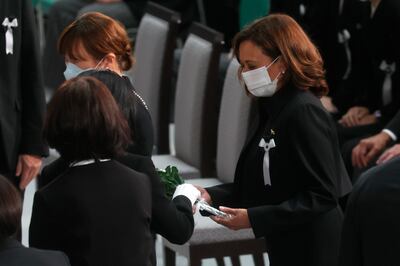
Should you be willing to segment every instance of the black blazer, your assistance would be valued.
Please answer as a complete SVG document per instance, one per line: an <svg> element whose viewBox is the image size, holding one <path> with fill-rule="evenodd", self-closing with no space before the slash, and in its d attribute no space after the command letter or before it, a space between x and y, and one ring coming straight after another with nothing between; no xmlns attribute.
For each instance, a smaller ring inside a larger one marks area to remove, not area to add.
<svg viewBox="0 0 400 266"><path fill-rule="evenodd" d="M151 227L152 231L163 236L171 242L177 244L183 244L189 240L193 232L194 223L192 211L192 206L189 199L183 196L176 197L173 201L171 201L165 197L164 187L160 179L155 170L152 160L148 157L132 154L127 154L117 159L118 161L132 169L146 174L150 181L152 188L152 216ZM45 186L69 168L67 164L63 159L58 159L42 169L41 178L41 186Z"/></svg>
<svg viewBox="0 0 400 266"><path fill-rule="evenodd" d="M37 34L31 2L27 0L5 0L0 2L0 25L6 17L12 19L16 18L18 23L17 27L13 28L14 44L13 54L6 54L5 28L1 25L0 36L0 147L0 170L3 174L14 173L19 154L29 154L41 156L47 155L47 149L43 142L41 133L45 108L45 101L41 75L39 48L37 40Z"/></svg>
<svg viewBox="0 0 400 266"><path fill-rule="evenodd" d="M287 86L279 90L272 98L259 98L260 107L259 120L255 123L238 161L234 183L207 188L215 206L220 205L247 208L252 228L256 237L266 237L267 245L272 265L333 265L337 257L341 218L338 208L338 198L350 192L351 184L344 167L338 146L338 141L333 121L328 113L323 108L318 98L308 92L304 92L292 86ZM264 148L257 147L262 137L267 140L274 138L277 147L270 149L270 164L271 186L265 186L263 178L263 166ZM321 244L329 242L328 247Z"/></svg>
<svg viewBox="0 0 400 266"><path fill-rule="evenodd" d="M379 265L390 266L400 265L400 259L399 255L400 245L400 216L398 207L400 203L400 181L399 177L400 167L400 158L396 158L380 166L375 167L364 173L355 185L352 193L349 199L344 220L340 256L340 266L375 266Z"/></svg>
<svg viewBox="0 0 400 266"><path fill-rule="evenodd" d="M27 248L17 241L12 239L7 239L1 242L0 243L0 265L9 266L69 266L70 264L65 254L61 252L55 251L45 250L41 250L33 248Z"/></svg>
<svg viewBox="0 0 400 266"><path fill-rule="evenodd" d="M96 266L117 265L151 265L151 256L153 249L153 242L150 230L151 214L151 187L148 177L125 166L115 161L110 161L68 168L57 180L35 193L29 236L30 246L47 249L61 250L67 254L73 266L90 265Z"/></svg>
<svg viewBox="0 0 400 266"><path fill-rule="evenodd" d="M385 128L390 130L395 134L398 139L400 138L400 110L399 110L390 122L389 122Z"/></svg>

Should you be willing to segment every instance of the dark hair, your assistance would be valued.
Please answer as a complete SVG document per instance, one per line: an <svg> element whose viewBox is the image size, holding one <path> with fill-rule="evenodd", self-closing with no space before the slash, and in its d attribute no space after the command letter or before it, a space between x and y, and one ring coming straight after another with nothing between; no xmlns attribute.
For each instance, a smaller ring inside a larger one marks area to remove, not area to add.
<svg viewBox="0 0 400 266"><path fill-rule="evenodd" d="M93 77L104 83L111 93L128 121L130 123L130 117L134 115L132 112L136 104L136 97L133 92L133 88L128 78L122 77L116 73L110 70L90 70L80 73L79 77L87 76L89 77Z"/></svg>
<svg viewBox="0 0 400 266"><path fill-rule="evenodd" d="M50 146L55 148L66 161L82 160L92 158L112 158L121 155L130 142L130 130L126 120L108 89L103 83L92 77L78 77L67 81L62 84L55 93L49 104L44 127L44 135Z"/></svg>
<svg viewBox="0 0 400 266"><path fill-rule="evenodd" d="M310 40L307 35L295 20L286 15L280 14L274 14L255 21L236 35L233 41L234 55L240 60L239 48L242 42L249 41L260 47L264 54L273 58L280 56L287 68L286 73L293 84L297 87L304 90L309 90L319 97L327 94L329 90L325 77L325 72L323 66L323 61L319 52L315 45Z"/></svg>
<svg viewBox="0 0 400 266"><path fill-rule="evenodd" d="M64 30L60 36L58 43L58 49L61 54L75 60L82 60L84 56L79 53L80 49L77 48L82 44L86 51L97 60L100 60L109 53L113 53L117 56L117 61L121 70L126 71L130 69L134 62L132 55L132 47L126 31L121 23L103 14L96 12L89 12L78 18L68 26Z"/></svg>
<svg viewBox="0 0 400 266"><path fill-rule="evenodd" d="M21 195L14 185L10 184L12 183L0 174L0 241L1 241L16 234L20 227L21 222L22 208L22 204Z"/></svg>

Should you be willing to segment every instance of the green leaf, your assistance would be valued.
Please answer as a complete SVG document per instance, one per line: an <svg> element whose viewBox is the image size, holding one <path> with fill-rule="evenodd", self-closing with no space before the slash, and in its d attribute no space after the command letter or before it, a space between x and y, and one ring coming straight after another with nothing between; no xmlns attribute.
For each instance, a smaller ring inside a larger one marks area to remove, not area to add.
<svg viewBox="0 0 400 266"><path fill-rule="evenodd" d="M164 186L166 196L171 199L174 193L177 186L184 183L184 181L179 174L177 167L173 166L168 166L164 169L166 170L161 169L157 169L157 174L159 175L160 179Z"/></svg>

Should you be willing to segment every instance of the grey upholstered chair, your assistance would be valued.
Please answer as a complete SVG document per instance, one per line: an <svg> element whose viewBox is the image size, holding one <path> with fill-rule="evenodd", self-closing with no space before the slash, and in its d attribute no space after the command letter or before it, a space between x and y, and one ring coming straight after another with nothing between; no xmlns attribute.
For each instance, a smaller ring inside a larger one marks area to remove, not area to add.
<svg viewBox="0 0 400 266"><path fill-rule="evenodd" d="M250 98L246 96L244 91L239 82L237 76L239 64L236 59L233 59L229 66L224 83L219 119L218 130L217 171L217 178L204 178L187 180L187 182L205 187L233 181L236 165L247 135L249 126L249 118L253 112ZM163 242L166 266L170 266L175 265L175 257L176 253L186 256L191 266L197 265L201 265L201 259L206 258L216 258L219 265L223 265L223 256L230 256L233 265L239 265L239 255L248 254L252 254L256 265L264 265L263 254L265 250L264 239L255 239L252 229L233 231L215 223L209 218L203 217L196 213L195 218L195 229L192 237L187 243L181 246L172 244L163 238Z"/></svg>
<svg viewBox="0 0 400 266"><path fill-rule="evenodd" d="M171 90L171 82L173 57L180 20L180 15L177 13L159 5L149 2L147 10L140 23L136 39L135 48L135 54L136 62L133 72L133 83L136 89L144 99L148 105L154 126L155 138L155 144L158 153L169 153L169 122Z"/></svg>
<svg viewBox="0 0 400 266"><path fill-rule="evenodd" d="M174 113L175 133L175 145L176 155L156 155L152 157L154 163L157 168L165 169L166 166L171 165L177 166L181 175L185 178L192 178L199 177L200 173L204 175L209 175L215 172L216 140L218 109L219 100L221 91L218 85L218 68L219 60L223 39L223 35L208 28L202 25L194 23L192 26L187 39L182 50L181 60L178 71Z"/></svg>

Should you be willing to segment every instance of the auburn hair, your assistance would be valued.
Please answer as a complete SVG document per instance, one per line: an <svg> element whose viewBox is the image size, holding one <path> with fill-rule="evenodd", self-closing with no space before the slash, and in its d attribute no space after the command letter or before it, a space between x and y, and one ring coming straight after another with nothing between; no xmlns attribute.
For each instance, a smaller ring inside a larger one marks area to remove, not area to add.
<svg viewBox="0 0 400 266"><path fill-rule="evenodd" d="M283 62L287 67L286 74L288 79L298 88L304 90L309 90L318 97L326 95L329 90L325 77L325 72L322 58L318 50L301 27L295 20L288 16L283 14L272 14L254 22L240 32L235 35L233 42L234 55L239 59L240 55L239 46L245 41L250 41L261 49L264 54L272 58L280 57Z"/></svg>
<svg viewBox="0 0 400 266"><path fill-rule="evenodd" d="M64 56L67 56L73 60L81 60L85 57L79 52L82 50L78 48L82 45L89 54L95 59L100 60L109 53L113 53L116 55L117 61L121 70L126 71L130 69L134 62L131 44L124 26L119 22L103 14L96 12L90 12L81 16L64 29L58 40L58 52Z"/></svg>

